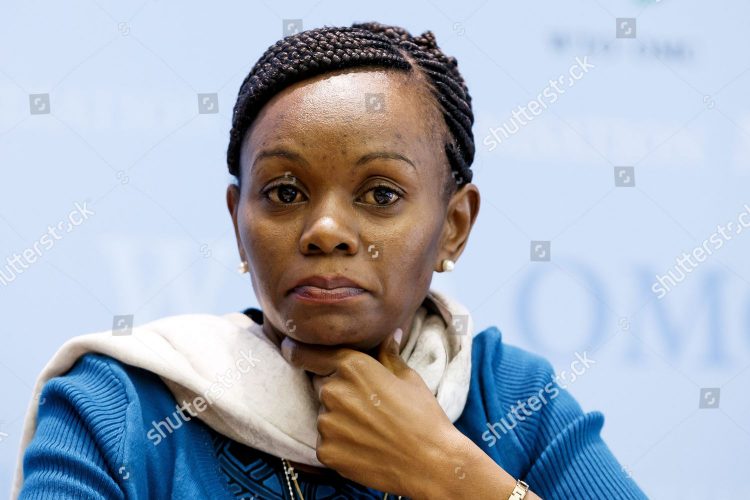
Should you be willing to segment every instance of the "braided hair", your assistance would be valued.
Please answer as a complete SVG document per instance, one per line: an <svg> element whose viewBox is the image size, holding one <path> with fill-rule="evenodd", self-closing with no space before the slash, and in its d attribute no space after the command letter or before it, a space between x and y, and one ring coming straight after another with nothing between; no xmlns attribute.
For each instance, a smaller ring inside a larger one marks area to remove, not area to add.
<svg viewBox="0 0 750 500"><path fill-rule="evenodd" d="M374 66L410 72L416 68L425 77L420 80L426 83L441 111L450 134L444 148L451 171L444 184L444 196L448 196L472 179L471 166L475 152L472 128L474 120L468 88L458 70L456 57L447 57L437 45L434 34L429 30L416 37L401 27L385 25L376 22L355 23L350 27L326 27L303 31L283 38L267 49L251 70L241 85L233 112L227 158L229 172L241 181L241 170L239 160L243 137L261 109L274 95L293 83L324 73L341 69L365 66Z"/></svg>

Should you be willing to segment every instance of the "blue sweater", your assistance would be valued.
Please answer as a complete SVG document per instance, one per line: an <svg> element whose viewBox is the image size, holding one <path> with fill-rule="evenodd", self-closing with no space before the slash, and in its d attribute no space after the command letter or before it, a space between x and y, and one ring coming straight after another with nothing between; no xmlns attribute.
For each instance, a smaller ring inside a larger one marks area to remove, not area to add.
<svg viewBox="0 0 750 500"><path fill-rule="evenodd" d="M156 446L146 436L152 424L173 413L176 403L170 391L155 374L122 363L103 355L90 353L82 356L66 374L49 380L41 393L37 430L23 457L24 479L20 499L203 498L237 500L215 447L217 434L196 418L191 419ZM492 326L476 335L473 342L471 383L466 406L455 426L512 476L525 480L536 494L546 499L641 499L647 497L623 469L599 435L605 418L599 411L584 412L572 396L554 380L554 369L546 359L502 342L500 330ZM286 485L279 481L267 487L280 489L278 498L287 498ZM311 475L299 472L301 482Z"/></svg>

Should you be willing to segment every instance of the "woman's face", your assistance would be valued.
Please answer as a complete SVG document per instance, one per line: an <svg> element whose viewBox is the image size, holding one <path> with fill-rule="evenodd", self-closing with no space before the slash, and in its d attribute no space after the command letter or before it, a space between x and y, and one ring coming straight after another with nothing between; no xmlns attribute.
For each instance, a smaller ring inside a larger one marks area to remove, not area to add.
<svg viewBox="0 0 750 500"><path fill-rule="evenodd" d="M264 332L279 342L284 335L311 344L344 345L361 350L372 349L399 326L407 336L413 316L428 291L433 271L439 270L443 258L458 259L478 211L479 195L475 185L467 184L446 203L441 193L449 171L444 150L446 127L430 95L405 74L390 70L357 69L328 73L286 88L265 105L245 136L240 157L241 187L229 186L226 199L234 224L241 258L248 261L254 289L264 315ZM315 276L347 278L355 283L313 282L297 287L301 280Z"/></svg>

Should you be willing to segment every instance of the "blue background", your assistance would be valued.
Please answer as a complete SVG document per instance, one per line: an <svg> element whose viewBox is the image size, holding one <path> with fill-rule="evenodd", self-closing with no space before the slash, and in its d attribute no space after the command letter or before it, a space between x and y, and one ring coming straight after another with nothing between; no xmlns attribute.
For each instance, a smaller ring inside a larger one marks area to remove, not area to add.
<svg viewBox="0 0 750 500"><path fill-rule="evenodd" d="M568 387L585 410L601 410L606 416L603 436L625 468L652 498L727 498L748 492L745 480L750 460L750 290L749 233L736 234L661 300L650 290L656 274L666 274L683 251L690 251L750 205L750 51L750 4L739 0L714 2L645 0L544 2L426 1L331 2L203 2L90 0L70 2L3 2L0 24L0 262L30 246L83 201L96 213L56 242L39 260L0 289L0 312L4 322L0 347L0 491L9 490L24 416L36 376L55 350L71 336L110 329L114 314L133 314L137 325L165 315L192 312L225 313L256 304L247 276L237 275L237 249L225 204L226 172L225 155L232 108L241 81L263 51L282 36L283 19L302 19L305 28L373 20L403 26L416 35L430 28L444 52L456 56L473 98L477 152L474 181L483 193L481 211L468 245L453 273L435 276L433 285L468 305L478 330L496 324L507 341L546 356L561 371L585 351L596 363ZM491 151L483 142L490 128L500 126L584 55L595 66L544 111ZM551 240L551 261L530 262L530 241ZM617 17L637 18L637 37L615 37ZM218 114L198 113L198 93L218 93ZM719 408L699 409L700 388L720 388ZM635 187L615 187L616 166L634 166ZM50 114L30 114L30 94L49 94Z"/></svg>

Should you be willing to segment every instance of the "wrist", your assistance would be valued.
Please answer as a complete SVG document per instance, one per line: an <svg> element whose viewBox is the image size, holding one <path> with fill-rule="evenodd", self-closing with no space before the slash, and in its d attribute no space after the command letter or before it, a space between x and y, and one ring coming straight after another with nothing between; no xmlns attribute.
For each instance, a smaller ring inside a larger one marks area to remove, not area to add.
<svg viewBox="0 0 750 500"><path fill-rule="evenodd" d="M462 474L467 466L461 466L467 445L466 441L471 442L468 438L451 424L449 428L434 433L440 437L432 446L425 446L422 450L425 455L420 462L421 466L412 472L416 473L410 476L414 479L406 495L413 500L423 500L439 498L443 499L460 498L456 495L460 490L455 483Z"/></svg>
<svg viewBox="0 0 750 500"><path fill-rule="evenodd" d="M431 480L422 482L419 496L412 497L416 500L423 498L459 499L468 498L472 490L469 483L476 480L476 465L482 459L476 456L477 451L489 459L471 440L452 425L450 429L441 433L443 437L441 444L434 449L429 462Z"/></svg>
<svg viewBox="0 0 750 500"><path fill-rule="evenodd" d="M516 479L500 466L477 445L454 427L455 433L451 433L447 438L440 462L435 462L435 470L440 480L435 482L430 481L430 489L427 496L419 498L439 498L452 499L475 498L492 498L505 499L509 498L517 484Z"/></svg>

